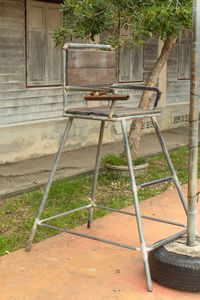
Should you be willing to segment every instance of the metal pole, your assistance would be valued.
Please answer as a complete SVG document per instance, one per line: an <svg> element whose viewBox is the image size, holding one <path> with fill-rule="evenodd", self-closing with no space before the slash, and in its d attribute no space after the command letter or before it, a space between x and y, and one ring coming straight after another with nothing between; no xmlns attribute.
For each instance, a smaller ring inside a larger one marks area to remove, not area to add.
<svg viewBox="0 0 200 300"><path fill-rule="evenodd" d="M34 238L37 229L38 221L39 221L44 208L44 206L46 202L50 188L52 184L54 175L55 175L56 170L61 154L63 148L66 140L70 131L71 126L72 124L73 118L69 118L65 127L62 139L55 159L47 185L45 191L43 195L42 201L39 208L38 213L33 225L31 233L29 239L26 244L25 249L26 251L30 251L32 246L32 242Z"/></svg>
<svg viewBox="0 0 200 300"><path fill-rule="evenodd" d="M94 207L95 197L97 182L99 170L100 161L102 145L104 131L105 125L105 121L101 121L101 125L100 130L99 139L97 151L96 161L94 175L92 190L91 199L91 205L88 222L87 228L91 228L92 221L93 215L93 211Z"/></svg>
<svg viewBox="0 0 200 300"><path fill-rule="evenodd" d="M187 229L187 246L195 246L196 225L196 221L197 183L197 170L198 148L198 117L199 111L198 104L199 90L197 86L198 80L197 72L199 67L197 58L199 47L199 33L200 21L199 17L200 5L200 0L193 0L192 7L192 44L191 51L192 49L191 58L191 70L190 93L190 103L189 132L189 155L188 178L188 206Z"/></svg>
<svg viewBox="0 0 200 300"><path fill-rule="evenodd" d="M65 49L65 50L69 48L91 48L100 49L109 50L113 51L113 49L111 45L103 44L93 44L77 43L65 43L63 49Z"/></svg>
<svg viewBox="0 0 200 300"><path fill-rule="evenodd" d="M163 151L163 153L165 157L170 170L175 184L181 200L185 211L187 215L187 207L184 195L182 190L177 176L173 165L169 154L164 140L159 129L159 127L156 119L154 115L151 119L157 135L158 137L159 142Z"/></svg>
<svg viewBox="0 0 200 300"><path fill-rule="evenodd" d="M63 49L63 111L65 111L66 107L67 99L67 95L65 89L66 84L67 86L66 77L66 55L67 57L66 52L66 51L67 50Z"/></svg>
<svg viewBox="0 0 200 300"><path fill-rule="evenodd" d="M128 163L130 176L131 186L134 202L135 211L136 215L138 229L141 247L141 251L142 253L146 276L148 291L152 291L152 283L148 258L147 249L144 237L143 227L142 223L138 197L137 190L133 167L132 163L132 159L129 145L126 127L126 121L123 119L121 122L122 129L124 141L124 143L126 151Z"/></svg>

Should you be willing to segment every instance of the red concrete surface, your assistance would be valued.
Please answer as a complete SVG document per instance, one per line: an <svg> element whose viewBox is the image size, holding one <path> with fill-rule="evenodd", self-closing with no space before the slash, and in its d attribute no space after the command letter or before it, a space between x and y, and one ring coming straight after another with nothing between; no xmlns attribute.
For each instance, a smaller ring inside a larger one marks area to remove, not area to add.
<svg viewBox="0 0 200 300"><path fill-rule="evenodd" d="M109 299L138 300L149 299L156 300L179 299L183 300L190 299L200 299L200 293L190 293L167 288L159 285L153 281L153 292L147 292L145 276L141 253L139 252L118 247L76 236L65 233L62 233L54 237L33 245L32 251L29 254L22 249L0 258L0 300L49 300L53 299L64 300L102 300ZM139 247L137 228L135 218L116 213L113 213L109 215L93 222L93 229L87 229L85 225L75 229L84 232L104 238L109 239ZM186 219L181 203L176 190L171 190L160 195L142 202L141 207L142 214L185 223ZM143 220L146 242L148 244L164 238L182 230L182 228L170 225L167 225L152 221ZM186 196L187 186L182 187ZM129 211L133 211L133 206L126 208ZM198 205L198 213L197 218L199 218L199 202Z"/></svg>

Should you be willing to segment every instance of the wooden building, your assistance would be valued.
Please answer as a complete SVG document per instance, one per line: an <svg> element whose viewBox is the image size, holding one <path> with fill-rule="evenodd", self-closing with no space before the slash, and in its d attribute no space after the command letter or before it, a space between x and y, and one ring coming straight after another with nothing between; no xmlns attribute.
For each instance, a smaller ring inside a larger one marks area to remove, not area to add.
<svg viewBox="0 0 200 300"><path fill-rule="evenodd" d="M0 163L11 162L48 154L55 152L64 126L62 86L62 54L60 48L55 48L52 37L54 30L62 23L62 15L59 11L59 0L40 1L32 0L0 0L0 136ZM164 93L159 106L163 112L160 122L162 129L186 125L188 121L190 58L190 33L184 33L179 41L178 45L160 76L158 84ZM141 51L127 48L119 55L117 78L117 82L143 84L159 53L162 41L151 40ZM99 124L91 125L89 121L83 126L81 122L77 120L70 141L70 149L96 143L96 134ZM108 127L105 139L107 143L121 138L118 132L118 128L112 125L111 131ZM67 105L72 106L85 105L80 93L69 95ZM128 105L137 105L141 94L137 92ZM146 133L150 130L151 124L147 121L144 127Z"/></svg>

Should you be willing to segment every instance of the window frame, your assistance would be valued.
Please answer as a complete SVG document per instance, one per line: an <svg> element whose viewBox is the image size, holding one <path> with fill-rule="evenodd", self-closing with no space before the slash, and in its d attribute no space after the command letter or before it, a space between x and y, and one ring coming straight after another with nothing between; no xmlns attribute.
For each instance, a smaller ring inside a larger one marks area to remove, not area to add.
<svg viewBox="0 0 200 300"><path fill-rule="evenodd" d="M117 79L119 83L135 83L140 82L138 83L144 82L144 53L143 48L141 49L142 53L142 60L141 58L142 64L141 68L142 70L142 77L141 75L142 79L140 80L128 80L126 81L120 80L120 50L118 53L118 60L117 69L118 67L117 75ZM136 46L135 49L137 49ZM133 49L133 46L132 47Z"/></svg>
<svg viewBox="0 0 200 300"><path fill-rule="evenodd" d="M182 44L182 36L184 33L183 31L179 37L178 41L177 58L177 80L179 81L183 81L190 80L190 69L189 72L188 77L186 76L181 76L180 71L181 58L180 57L180 48ZM188 30L187 34L188 34L189 41L188 42L190 48L191 38L191 34ZM189 56L191 59L191 47L190 49L188 58ZM189 65L190 67L190 62ZM186 38L185 40L187 40Z"/></svg>
<svg viewBox="0 0 200 300"><path fill-rule="evenodd" d="M28 81L28 0L25 0L25 78L26 88L35 88L52 87L59 87L63 86L63 73L61 69L61 82L57 84L40 84L30 85ZM53 1L55 0L41 0L43 1L38 0L34 0L37 4L37 2L52 3L58 4L62 2L62 1L57 2L57 0ZM62 60L62 54L61 56L61 62Z"/></svg>

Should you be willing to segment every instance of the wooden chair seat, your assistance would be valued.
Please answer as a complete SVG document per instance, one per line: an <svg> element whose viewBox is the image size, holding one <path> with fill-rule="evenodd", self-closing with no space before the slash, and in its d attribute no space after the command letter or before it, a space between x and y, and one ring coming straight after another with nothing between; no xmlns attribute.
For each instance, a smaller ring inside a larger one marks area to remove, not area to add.
<svg viewBox="0 0 200 300"><path fill-rule="evenodd" d="M156 115L160 113L160 111L158 110L146 110L138 108L134 108L117 106L116 105L115 110L112 116L114 118L128 117L131 116L131 117L138 116L146 116L154 114ZM110 113L110 106L100 106L96 107L92 107L86 108L87 107L75 108L68 109L64 112L67 114L70 114L75 116L78 115L92 115L101 117L107 117Z"/></svg>

